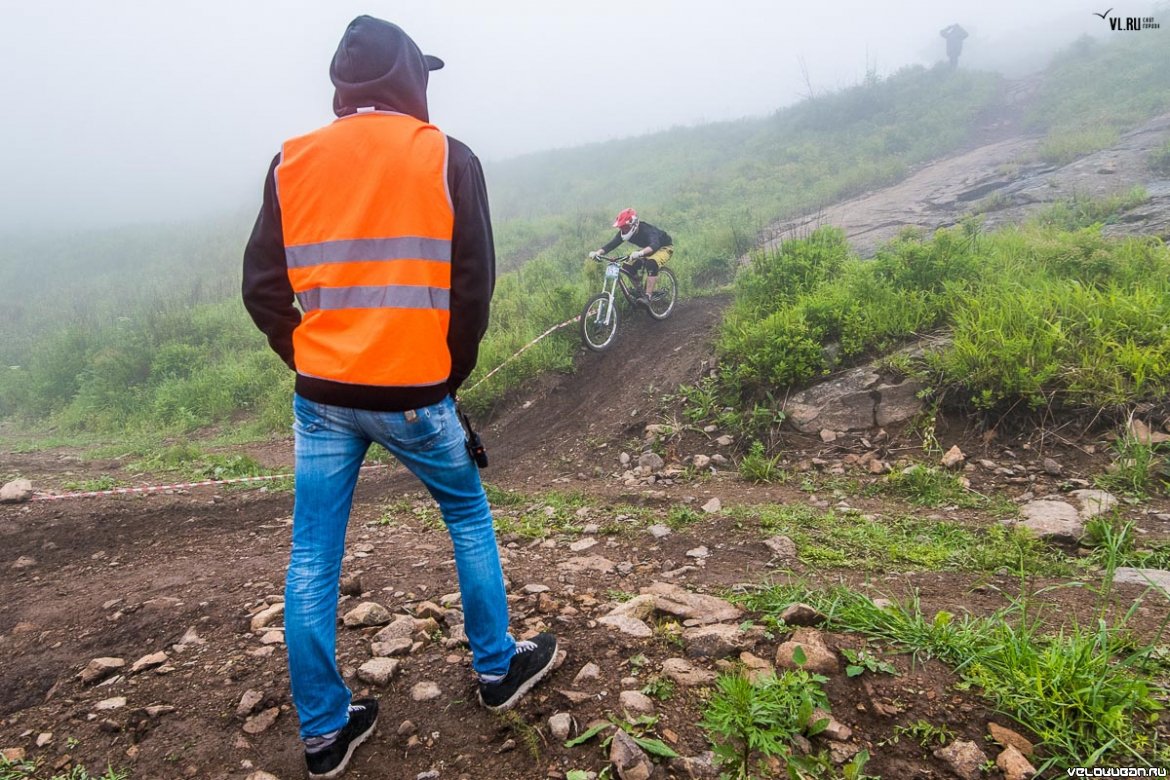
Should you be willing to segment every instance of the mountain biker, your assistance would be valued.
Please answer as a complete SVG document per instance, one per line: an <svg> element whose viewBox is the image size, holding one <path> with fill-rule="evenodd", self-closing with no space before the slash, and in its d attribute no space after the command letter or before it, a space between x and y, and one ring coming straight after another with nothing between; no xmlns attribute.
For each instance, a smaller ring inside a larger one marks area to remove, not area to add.
<svg viewBox="0 0 1170 780"><path fill-rule="evenodd" d="M643 268L646 272L645 290L638 296L638 302L647 305L656 287L659 269L668 262L674 251L672 238L668 233L646 222L641 221L633 208L625 208L617 216L612 226L618 229L618 234L600 249L590 253L589 257L595 259L615 249L624 242L629 242L640 248L630 254L631 268L636 271Z"/></svg>

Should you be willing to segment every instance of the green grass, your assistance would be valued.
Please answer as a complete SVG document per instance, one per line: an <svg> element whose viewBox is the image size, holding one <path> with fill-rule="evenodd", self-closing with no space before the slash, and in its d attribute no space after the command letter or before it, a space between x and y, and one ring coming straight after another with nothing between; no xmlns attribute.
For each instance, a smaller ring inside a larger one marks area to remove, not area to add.
<svg viewBox="0 0 1170 780"><path fill-rule="evenodd" d="M959 616L941 611L932 616L925 614L916 595L892 606L878 607L866 596L844 588L814 590L799 586L777 586L739 598L749 608L774 616L795 601L808 603L827 615L830 629L856 632L911 652L937 658L954 668L964 686L979 693L997 708L1030 728L1039 738L1043 759L1039 769L1105 765L1153 766L1170 754L1159 740L1154 727L1167 692L1159 680L1159 642L1139 642L1128 625L1140 602L1112 625L1104 616L1085 626L1059 617L1052 623L1030 596L1021 597L987 617Z"/></svg>
<svg viewBox="0 0 1170 780"><path fill-rule="evenodd" d="M382 507L378 519L372 524L382 526L395 526L411 523L417 523L432 531L445 531L446 527L439 507L430 497L417 494L413 497L404 497L388 502Z"/></svg>
<svg viewBox="0 0 1170 780"><path fill-rule="evenodd" d="M748 452L744 455L739 464L739 472L742 478L750 482L765 484L777 482L783 482L788 479L788 475L779 465L782 459L780 455L768 456L763 443L755 440L750 446Z"/></svg>
<svg viewBox="0 0 1170 780"><path fill-rule="evenodd" d="M704 519L704 514L687 506L676 505L671 507L667 512L666 519L666 525L674 530L682 530L694 525Z"/></svg>
<svg viewBox="0 0 1170 780"><path fill-rule="evenodd" d="M974 223L939 231L927 239L912 232L890 243L870 262L852 256L839 230L824 228L761 255L736 280L736 301L725 317L719 342L720 369L716 383L689 393L699 404L683 412L696 418L712 407L744 409L782 397L786 387L807 383L835 369L888 351L930 331L946 329L951 339L927 350L923 357L909 361L908 368L949 404L989 411L1045 407L1097 410L1166 399L1170 386L1170 251L1155 239L1105 239L1094 226L1072 231L1041 222L984 235ZM1078 201L1067 219L1100 218L1136 198L1140 193L1095 208ZM836 358L824 348L836 344Z"/></svg>
<svg viewBox="0 0 1170 780"><path fill-rule="evenodd" d="M190 479L229 479L270 475L276 472L261 466L256 460L247 455L208 453L196 445L187 443L172 446L150 452L141 459L128 464L127 469L133 472L164 473L177 473Z"/></svg>
<svg viewBox="0 0 1170 780"><path fill-rule="evenodd" d="M1128 430L1113 443L1115 458L1109 472L1096 478L1096 483L1099 487L1141 500L1147 499L1154 495L1170 493L1170 446L1162 444L1156 445L1141 441Z"/></svg>
<svg viewBox="0 0 1170 780"><path fill-rule="evenodd" d="M1082 544L1092 550L1092 560L1103 568L1131 567L1170 570L1170 542L1154 542L1139 546L1132 522L1122 520L1115 514L1096 517L1087 522Z"/></svg>
<svg viewBox="0 0 1170 780"><path fill-rule="evenodd" d="M126 482L118 479L110 475L102 475L98 477L89 479L72 481L63 481L62 488L68 491L85 492L92 492L108 490L116 488L129 486Z"/></svg>
<svg viewBox="0 0 1170 780"><path fill-rule="evenodd" d="M1113 222L1117 215L1144 203L1148 200L1148 194L1143 187L1135 186L1127 192L1100 198L1094 198L1078 194L1068 199L1057 202L1039 212L1033 219L1037 224L1070 231Z"/></svg>
<svg viewBox="0 0 1170 780"><path fill-rule="evenodd" d="M955 738L954 733L944 725L936 726L924 720L920 719L910 724L895 726L892 737L882 744L896 744L904 737L916 743L926 750L932 750L950 744Z"/></svg>
<svg viewBox="0 0 1170 780"><path fill-rule="evenodd" d="M1114 145L1119 140L1119 133L1115 127L1094 127L1058 130L1051 133L1042 141L1037 151L1037 155L1041 160L1058 165L1065 165L1091 153Z"/></svg>
<svg viewBox="0 0 1170 780"><path fill-rule="evenodd" d="M907 515L874 518L858 513L816 509L803 505L761 505L753 507L737 507L726 511L745 524L756 523L765 537L783 533L795 542L800 562L815 568L846 568L857 571L887 572L961 570L993 573L1005 569L1016 572L1068 573L1072 568L1064 559L1021 531L994 524L984 529L971 529L952 522Z"/></svg>
<svg viewBox="0 0 1170 780"><path fill-rule="evenodd" d="M983 496L968 489L962 477L955 473L937 467L915 464L901 471L890 474L881 483L877 483L873 491L902 497L916 505L934 508L949 505L964 508L982 507L988 503Z"/></svg>
<svg viewBox="0 0 1170 780"><path fill-rule="evenodd" d="M1084 154L1108 146L1123 132L1170 108L1170 72L1164 67L1165 43L1158 35L1117 36L1106 43L1085 37L1066 49L1050 66L1036 94L1029 101L1028 125L1033 129L1047 132L1048 136L1042 147L1045 158L1058 163L1068 162L1070 154ZM1101 79L1101 73L1115 74L1112 78Z"/></svg>
<svg viewBox="0 0 1170 780"><path fill-rule="evenodd" d="M579 537L588 525L598 525L597 534L601 536L626 533L656 522L665 522L675 528L683 528L702 519L703 515L686 507L674 506L662 513L647 508L621 504L609 504L578 491L545 491L531 494L503 489L488 483L484 488L492 509L496 532L501 535L513 535L528 539L543 539L553 536ZM416 521L433 530L444 530L444 526L438 506L428 495L418 493L396 499L385 504L374 524L390 526Z"/></svg>
<svg viewBox="0 0 1170 780"><path fill-rule="evenodd" d="M66 771L60 772L47 776L40 772L40 763L35 761L22 761L16 762L0 757L0 780L127 780L130 775L126 772L109 768L103 774L92 774L83 766L76 766Z"/></svg>
<svg viewBox="0 0 1170 780"><path fill-rule="evenodd" d="M1170 176L1170 140L1168 140L1159 147L1150 153L1148 161L1150 169L1157 174L1164 176Z"/></svg>

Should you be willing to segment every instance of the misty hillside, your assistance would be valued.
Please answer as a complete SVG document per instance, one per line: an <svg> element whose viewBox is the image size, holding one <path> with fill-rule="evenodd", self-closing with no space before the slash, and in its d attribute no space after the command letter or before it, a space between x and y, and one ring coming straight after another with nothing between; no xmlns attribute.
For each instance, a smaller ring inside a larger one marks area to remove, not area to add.
<svg viewBox="0 0 1170 780"><path fill-rule="evenodd" d="M647 219L670 229L678 248L673 266L686 293L730 281L734 259L753 247L767 225L902 178L915 167L991 136L1008 126L1047 136L1046 151L1055 160L1106 146L1123 130L1170 105L1170 77L1161 38L1142 36L1105 45L1086 40L1076 43L1034 80L1027 105L1008 102L1008 83L997 74L914 67L883 77L873 74L854 87L810 99L762 118L675 129L651 135L523 157L488 167L501 270L489 333L481 349L480 375L546 328L575 314L595 282L582 269L583 255L609 238L609 222L618 208L635 203ZM71 429L111 429L135 426L189 429L231 418L242 409L256 411L263 426L284 427L288 374L268 351L238 302L239 263L253 213L250 208L213 223L123 228L50 236L8 236L0 245L0 285L17 303L0 323L0 363L21 367L0 373L0 416L53 417ZM536 372L569 366L576 344L568 337L548 340L494 383L493 395ZM1099 72L1117 73L1125 82L1088 77Z"/></svg>

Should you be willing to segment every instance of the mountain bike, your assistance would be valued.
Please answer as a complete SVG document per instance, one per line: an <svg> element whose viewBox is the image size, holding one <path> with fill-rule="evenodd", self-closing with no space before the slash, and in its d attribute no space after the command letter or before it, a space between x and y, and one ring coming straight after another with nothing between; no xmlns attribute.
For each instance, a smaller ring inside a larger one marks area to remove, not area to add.
<svg viewBox="0 0 1170 780"><path fill-rule="evenodd" d="M677 300L677 281L673 271L666 267L660 267L654 292L645 303L639 303L639 299L643 294L643 272L640 265L628 265L629 255L614 257L600 255L596 261L606 263L602 290L591 298L585 307L580 318L580 329L583 342L590 350L603 351L612 345L617 332L619 317L616 301L618 289L632 308L643 307L654 320L663 320L671 315Z"/></svg>

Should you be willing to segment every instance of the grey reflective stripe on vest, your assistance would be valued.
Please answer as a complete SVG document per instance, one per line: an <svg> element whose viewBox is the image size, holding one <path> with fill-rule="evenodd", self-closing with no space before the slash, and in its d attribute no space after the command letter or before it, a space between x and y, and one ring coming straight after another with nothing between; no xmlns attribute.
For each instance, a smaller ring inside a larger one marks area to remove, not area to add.
<svg viewBox="0 0 1170 780"><path fill-rule="evenodd" d="M334 263L373 261L387 261L405 259L418 259L450 263L451 256L451 241L441 239L407 236L408 237L340 240L285 247L288 268L301 268Z"/></svg>
<svg viewBox="0 0 1170 780"><path fill-rule="evenodd" d="M432 309L443 310L449 309L450 290L421 286L390 285L386 286L363 286L328 288L314 288L295 294L303 311L390 308Z"/></svg>

